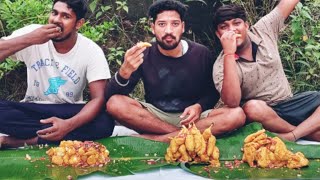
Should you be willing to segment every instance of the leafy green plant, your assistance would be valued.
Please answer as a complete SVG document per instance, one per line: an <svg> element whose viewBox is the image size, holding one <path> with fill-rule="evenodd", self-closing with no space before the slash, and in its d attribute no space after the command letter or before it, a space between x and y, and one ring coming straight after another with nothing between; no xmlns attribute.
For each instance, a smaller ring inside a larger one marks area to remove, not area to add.
<svg viewBox="0 0 320 180"><path fill-rule="evenodd" d="M5 63L1 63L0 66L0 79L4 76L6 72L9 72L13 70L22 64L18 61L14 61L8 58Z"/></svg>
<svg viewBox="0 0 320 180"><path fill-rule="evenodd" d="M118 47L116 48L109 48L109 52L107 56L108 61L109 63L114 62L119 66L121 66L123 57L125 53L124 49L122 47Z"/></svg>
<svg viewBox="0 0 320 180"><path fill-rule="evenodd" d="M124 10L127 14L129 11L127 4L127 1L123 0L118 0L115 2L117 5L116 11L117 9L117 11Z"/></svg>
<svg viewBox="0 0 320 180"><path fill-rule="evenodd" d="M2 20L5 26L7 34L15 30L25 26L25 25L34 23L39 24L43 24L47 22L48 18L48 13L50 12L52 5L52 1L48 0L27 0L29 1L21 0L14 0L16 1L8 0L1 0L0 13L1 20Z"/></svg>
<svg viewBox="0 0 320 180"><path fill-rule="evenodd" d="M281 45L280 43L281 55L282 59L284 63L286 73L293 88L297 92L309 90L319 90L320 86L319 80L320 76L320 31L319 14L317 15L316 11L319 11L319 7L314 6L310 5L315 2L309 2L308 4L303 6L300 2L297 6L296 10L291 16L291 22L290 26L283 35Z"/></svg>
<svg viewBox="0 0 320 180"><path fill-rule="evenodd" d="M85 25L80 29L80 33L97 43L102 44L104 44L105 43L110 32L116 28L116 24L115 21L104 21L104 22L100 24L95 26L91 26L90 22L85 23Z"/></svg>

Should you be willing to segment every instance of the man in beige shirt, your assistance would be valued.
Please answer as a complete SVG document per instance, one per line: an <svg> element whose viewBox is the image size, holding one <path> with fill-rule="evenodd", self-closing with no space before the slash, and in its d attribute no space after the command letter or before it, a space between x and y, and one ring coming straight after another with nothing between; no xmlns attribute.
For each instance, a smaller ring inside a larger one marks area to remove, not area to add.
<svg viewBox="0 0 320 180"><path fill-rule="evenodd" d="M299 1L300 0L281 0L275 9L261 19L249 29L249 25L246 19L245 11L240 7L236 5L228 5L220 7L216 12L214 19L216 34L220 39L223 50L214 65L213 76L216 88L220 92L222 101L229 107L235 107L242 106L249 122L255 121L262 123L263 127L268 130L277 133L282 138L293 141L303 137L312 140L320 141L320 92L306 92L292 95L289 83L286 77L282 66L277 44L279 32L284 26L284 22Z"/></svg>

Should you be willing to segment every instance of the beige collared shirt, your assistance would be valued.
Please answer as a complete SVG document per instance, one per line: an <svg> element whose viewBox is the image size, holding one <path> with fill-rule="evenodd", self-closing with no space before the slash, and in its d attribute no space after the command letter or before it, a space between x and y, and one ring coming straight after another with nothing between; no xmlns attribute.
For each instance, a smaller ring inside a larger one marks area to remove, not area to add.
<svg viewBox="0 0 320 180"><path fill-rule="evenodd" d="M245 102L252 99L262 100L271 106L292 96L291 88L284 72L279 53L277 44L279 31L284 27L284 20L277 7L273 11L259 20L256 24L251 27L251 31L248 31L248 35L252 42L258 45L258 48L256 56L256 61L251 62L240 59L237 62L237 70L240 82L242 96L241 101ZM223 81L223 54L221 53L214 64L213 71L213 78L217 90L221 93Z"/></svg>

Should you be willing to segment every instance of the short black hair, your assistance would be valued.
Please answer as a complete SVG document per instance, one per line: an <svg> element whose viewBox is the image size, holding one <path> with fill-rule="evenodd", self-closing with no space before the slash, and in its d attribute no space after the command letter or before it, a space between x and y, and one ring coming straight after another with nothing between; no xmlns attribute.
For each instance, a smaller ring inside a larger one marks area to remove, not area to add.
<svg viewBox="0 0 320 180"><path fill-rule="evenodd" d="M176 0L159 0L155 2L149 7L148 14L148 16L152 18L153 20L153 22L155 22L158 14L164 11L169 10L173 10L177 12L180 16L181 21L184 21L185 19L188 8L188 6Z"/></svg>
<svg viewBox="0 0 320 180"><path fill-rule="evenodd" d="M228 5L224 5L218 8L215 13L213 17L213 25L216 31L219 24L232 19L239 18L246 22L247 20L246 13L244 9L240 6L235 4L232 4Z"/></svg>
<svg viewBox="0 0 320 180"><path fill-rule="evenodd" d="M70 8L75 12L77 20L84 18L88 10L87 6L87 2L84 0L54 0L53 2L53 6L54 6L56 2L62 2L67 4L69 8Z"/></svg>

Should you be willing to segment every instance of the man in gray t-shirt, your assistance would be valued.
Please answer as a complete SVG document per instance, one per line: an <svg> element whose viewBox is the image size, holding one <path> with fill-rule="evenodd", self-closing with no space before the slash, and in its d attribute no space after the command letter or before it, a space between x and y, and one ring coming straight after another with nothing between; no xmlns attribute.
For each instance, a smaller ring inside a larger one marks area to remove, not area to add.
<svg viewBox="0 0 320 180"><path fill-rule="evenodd" d="M282 66L277 44L279 32L284 26L284 21L292 11L299 0L281 0L275 9L261 19L249 29L249 25L246 19L245 11L240 6L234 5L228 5L220 7L215 14L214 18L216 33L220 40L223 48L223 51L214 64L213 77L217 90L220 92L222 101L229 107L235 107L242 106L249 122L256 121L262 123L265 129L278 133L279 136L285 139L294 141L303 137L313 140L320 141L320 136L318 133L320 126L320 92L304 92L293 96Z"/></svg>

